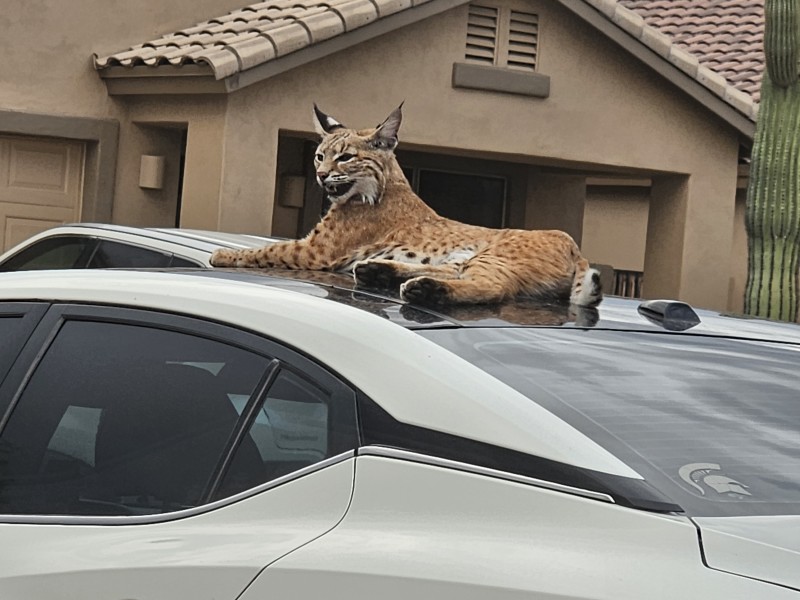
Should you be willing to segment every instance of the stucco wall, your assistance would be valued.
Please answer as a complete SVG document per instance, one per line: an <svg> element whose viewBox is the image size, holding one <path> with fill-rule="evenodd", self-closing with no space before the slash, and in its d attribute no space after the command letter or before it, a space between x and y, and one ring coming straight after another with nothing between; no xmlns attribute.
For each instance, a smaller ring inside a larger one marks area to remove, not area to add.
<svg viewBox="0 0 800 600"><path fill-rule="evenodd" d="M582 252L591 262L609 265L618 270L643 271L646 246L646 237L649 206L649 189L637 187L615 187L590 187L587 192L582 243Z"/></svg>
<svg viewBox="0 0 800 600"><path fill-rule="evenodd" d="M134 2L119 0L83 0L79 2L60 0L3 0L0 12L0 47L2 54L0 67L0 108L63 115L104 117L118 115L118 108L105 92L105 87L92 66L92 52L101 55L112 53L222 14L243 5L242 0L142 0Z"/></svg>

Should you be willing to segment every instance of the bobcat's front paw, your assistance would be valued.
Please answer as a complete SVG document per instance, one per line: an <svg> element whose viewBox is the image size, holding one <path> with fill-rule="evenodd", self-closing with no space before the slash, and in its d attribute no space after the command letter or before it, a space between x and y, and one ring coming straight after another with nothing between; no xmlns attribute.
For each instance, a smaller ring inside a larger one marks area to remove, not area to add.
<svg viewBox="0 0 800 600"><path fill-rule="evenodd" d="M400 292L401 297L404 301L415 304L433 306L447 303L449 296L449 289L447 284L439 280L428 277L417 277L408 281L401 285Z"/></svg>
<svg viewBox="0 0 800 600"><path fill-rule="evenodd" d="M397 289L403 281L398 277L394 268L384 262L370 261L362 261L355 264L353 270L355 282L359 286L370 288L385 289Z"/></svg>
<svg viewBox="0 0 800 600"><path fill-rule="evenodd" d="M236 266L237 260L235 251L220 248L213 252L210 258L210 264L215 267L225 267Z"/></svg>

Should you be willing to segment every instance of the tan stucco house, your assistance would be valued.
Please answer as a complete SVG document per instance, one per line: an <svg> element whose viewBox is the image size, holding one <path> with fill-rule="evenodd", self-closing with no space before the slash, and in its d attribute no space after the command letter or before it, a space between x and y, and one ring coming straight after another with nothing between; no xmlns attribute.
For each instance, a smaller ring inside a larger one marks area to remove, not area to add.
<svg viewBox="0 0 800 600"><path fill-rule="evenodd" d="M643 273L644 297L677 297L704 307L739 310L745 275L746 242L743 225L743 185L756 114L760 48L719 50L724 35L706 43L702 34L725 24L729 14L707 19L695 9L713 10L713 1L571 0L275 0L242 7L241 0L175 0L171 2L87 0L80 9L58 0L35 3L11 0L0 17L4 58L0 63L0 173L0 247L5 248L52 224L70 221L103 221L134 225L188 227L302 236L319 216L322 200L310 174L314 139L311 117L313 101L339 121L361 127L376 124L404 100L399 159L423 199L448 216L492 226L565 229L575 237L590 260L613 267L634 294ZM764 27L760 2L741 0L746 22L745 33L756 38Z"/></svg>

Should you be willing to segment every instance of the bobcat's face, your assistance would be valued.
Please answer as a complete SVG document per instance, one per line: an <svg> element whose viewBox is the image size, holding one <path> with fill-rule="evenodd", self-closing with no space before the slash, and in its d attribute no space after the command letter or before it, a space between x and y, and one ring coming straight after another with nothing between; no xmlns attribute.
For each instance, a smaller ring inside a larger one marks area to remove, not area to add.
<svg viewBox="0 0 800 600"><path fill-rule="evenodd" d="M379 155L369 149L367 140L351 130L342 129L326 136L316 150L314 161L317 181L324 189L330 200L335 203L342 204L353 198L374 204L379 198L384 186L383 165Z"/></svg>
<svg viewBox="0 0 800 600"><path fill-rule="evenodd" d="M352 199L371 204L379 202L385 188L388 163L391 159L397 143L396 133L399 126L399 116L393 119L394 113L383 123L374 129L358 131L347 128L323 113L315 106L315 123L318 131L323 137L316 151L314 160L317 183L324 188L329 199L336 204L343 204Z"/></svg>

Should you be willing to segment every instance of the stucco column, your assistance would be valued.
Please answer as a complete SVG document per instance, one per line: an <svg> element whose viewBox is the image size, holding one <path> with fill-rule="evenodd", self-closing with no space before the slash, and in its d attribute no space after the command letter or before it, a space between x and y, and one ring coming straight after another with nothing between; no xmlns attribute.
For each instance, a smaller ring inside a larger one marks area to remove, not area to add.
<svg viewBox="0 0 800 600"><path fill-rule="evenodd" d="M225 125L223 118L197 120L190 122L187 134L186 151L180 221L180 227L215 230L220 229L220 210L222 177L225 145L224 140Z"/></svg>
<svg viewBox="0 0 800 600"><path fill-rule="evenodd" d="M717 177L707 179L702 176L654 176L650 204L644 272L643 294L647 298L669 298L683 300L697 307L726 310L728 303L730 253L732 249L735 189L735 178L731 178L730 184L721 185Z"/></svg>
<svg viewBox="0 0 800 600"><path fill-rule="evenodd" d="M265 103L253 88L232 95L228 102L225 133L226 139L221 196L220 226L222 230L245 233L267 235L272 233L274 203L277 199L276 184L280 112L273 109L270 103Z"/></svg>
<svg viewBox="0 0 800 600"><path fill-rule="evenodd" d="M528 190L525 215L525 229L559 229L567 232L574 238L577 244L581 244L586 193L586 181L584 175L557 174L537 172L529 174L528 183Z"/></svg>

